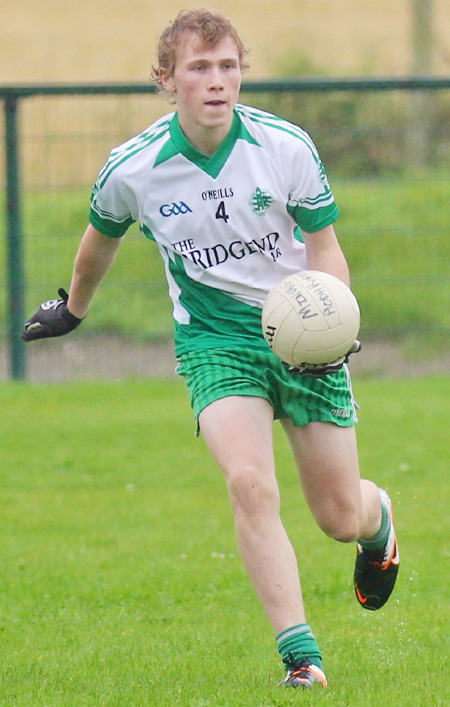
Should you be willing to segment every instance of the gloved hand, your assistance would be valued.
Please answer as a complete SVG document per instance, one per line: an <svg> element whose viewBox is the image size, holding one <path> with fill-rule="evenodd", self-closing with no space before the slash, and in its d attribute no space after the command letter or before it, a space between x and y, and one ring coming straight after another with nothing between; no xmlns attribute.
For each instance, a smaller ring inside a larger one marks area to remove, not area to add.
<svg viewBox="0 0 450 707"><path fill-rule="evenodd" d="M356 340L348 352L343 356L333 362L322 364L304 364L298 367L290 367L289 371L300 375L312 377L321 377L331 373L334 373L341 369L344 364L348 362L350 354L357 353L361 350L361 344L359 340Z"/></svg>
<svg viewBox="0 0 450 707"><path fill-rule="evenodd" d="M62 288L57 291L61 299L55 299L49 300L41 304L37 311L25 322L22 338L26 342L43 338L63 336L77 327L83 320L72 315L67 306L68 296L67 292Z"/></svg>

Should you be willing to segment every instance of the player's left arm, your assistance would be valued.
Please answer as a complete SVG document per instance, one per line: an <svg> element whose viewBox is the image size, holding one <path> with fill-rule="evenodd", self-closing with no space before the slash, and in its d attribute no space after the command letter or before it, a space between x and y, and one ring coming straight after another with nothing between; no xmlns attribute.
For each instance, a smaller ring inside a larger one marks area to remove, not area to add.
<svg viewBox="0 0 450 707"><path fill-rule="evenodd" d="M329 273L340 279L348 286L350 286L350 280L349 271L346 259L336 236L333 225L329 225L324 228L313 233L302 232L303 237L306 249L308 268L312 270L316 270Z"/></svg>

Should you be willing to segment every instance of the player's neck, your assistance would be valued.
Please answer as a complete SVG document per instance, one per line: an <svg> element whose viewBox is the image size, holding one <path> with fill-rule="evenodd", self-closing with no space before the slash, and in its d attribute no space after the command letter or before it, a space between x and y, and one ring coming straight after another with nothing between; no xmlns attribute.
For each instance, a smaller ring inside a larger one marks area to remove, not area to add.
<svg viewBox="0 0 450 707"><path fill-rule="evenodd" d="M204 155L212 156L228 134L232 126L232 119L229 125L225 124L217 126L205 126L184 121L179 115L180 126L185 136L191 145Z"/></svg>

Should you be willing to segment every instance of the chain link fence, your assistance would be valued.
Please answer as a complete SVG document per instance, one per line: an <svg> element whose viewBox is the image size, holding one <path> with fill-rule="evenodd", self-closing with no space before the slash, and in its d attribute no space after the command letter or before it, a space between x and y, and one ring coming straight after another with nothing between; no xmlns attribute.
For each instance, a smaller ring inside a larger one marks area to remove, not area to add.
<svg viewBox="0 0 450 707"><path fill-rule="evenodd" d="M173 369L171 308L158 250L132 227L112 269L104 281L84 326L64 341L37 342L25 348L19 337L25 316L35 310L40 301L54 297L59 286L69 287L74 256L87 223L91 188L112 147L138 133L171 108L148 86L58 86L0 87L5 110L0 155L5 218L2 225L0 308L0 377L43 381L159 374ZM302 126L313 136L325 166L342 215L335 226L352 271L352 284L362 308L362 337L369 341L427 342L429 347L445 346L450 332L450 78L419 78L415 79L287 80L248 83L243 86L241 101L275 113Z"/></svg>

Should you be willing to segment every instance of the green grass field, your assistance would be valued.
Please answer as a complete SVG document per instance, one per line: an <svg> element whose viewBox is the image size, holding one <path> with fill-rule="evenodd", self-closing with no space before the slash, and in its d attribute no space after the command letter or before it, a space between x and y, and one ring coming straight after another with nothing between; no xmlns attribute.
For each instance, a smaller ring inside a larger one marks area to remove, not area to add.
<svg viewBox="0 0 450 707"><path fill-rule="evenodd" d="M352 595L351 581L355 548L337 544L323 536L313 523L301 495L286 442L277 426L276 447L285 523L298 552L309 619L322 646L330 686L327 691L301 692L276 689L282 673L271 629L251 589L238 556L224 482L201 441L194 437L194 424L183 384L177 381L71 384L59 386L0 384L2 473L0 628L2 643L0 705L19 707L169 707L257 707L318 704L355 707L443 707L450 703L448 607L449 571L448 461L450 450L447 424L450 376L412 380L354 382L361 409L358 429L362 472L389 489L395 503L402 563L395 595L379 613L363 612Z"/></svg>

